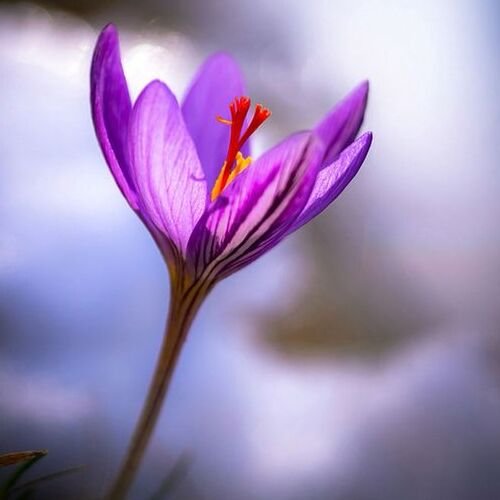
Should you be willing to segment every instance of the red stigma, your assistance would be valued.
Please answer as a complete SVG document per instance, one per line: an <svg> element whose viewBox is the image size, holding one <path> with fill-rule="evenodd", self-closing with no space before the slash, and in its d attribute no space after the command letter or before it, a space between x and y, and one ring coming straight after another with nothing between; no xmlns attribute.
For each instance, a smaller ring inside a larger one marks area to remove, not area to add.
<svg viewBox="0 0 500 500"><path fill-rule="evenodd" d="M260 104L257 104L254 113L253 117L247 129L243 135L240 139L240 144L239 142L240 150L243 145L249 138L265 120L270 117L271 113L269 109L265 108Z"/></svg>
<svg viewBox="0 0 500 500"><path fill-rule="evenodd" d="M270 110L264 107L260 104L256 105L253 117L242 135L243 126L250 107L251 101L249 97L244 96L237 97L230 103L229 107L231 115L231 119L230 123L231 127L230 137L226 159L223 169L222 176L222 186L225 186L235 162L236 156L248 139L257 129L271 114ZM218 119L224 123L229 123L229 120Z"/></svg>

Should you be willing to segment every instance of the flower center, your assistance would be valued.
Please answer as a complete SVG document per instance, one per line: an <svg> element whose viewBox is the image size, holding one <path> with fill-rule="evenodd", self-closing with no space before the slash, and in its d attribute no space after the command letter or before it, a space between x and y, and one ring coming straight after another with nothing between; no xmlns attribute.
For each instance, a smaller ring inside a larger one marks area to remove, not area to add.
<svg viewBox="0 0 500 500"><path fill-rule="evenodd" d="M215 200L218 196L230 182L252 162L251 156L246 158L241 154L241 148L249 138L257 129L271 114L270 110L257 103L254 114L248 126L243 133L244 122L249 110L251 102L250 97L236 97L229 105L231 119L225 119L219 116L216 118L219 122L230 126L230 136L227 154L224 162L211 192L211 201Z"/></svg>

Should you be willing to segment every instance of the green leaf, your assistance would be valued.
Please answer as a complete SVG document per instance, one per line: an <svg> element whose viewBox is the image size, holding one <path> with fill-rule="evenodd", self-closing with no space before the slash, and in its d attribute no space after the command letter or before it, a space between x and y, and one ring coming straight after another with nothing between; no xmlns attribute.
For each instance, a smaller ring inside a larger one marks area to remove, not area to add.
<svg viewBox="0 0 500 500"><path fill-rule="evenodd" d="M43 449L44 450L35 450L15 452L8 453L0 455L0 467L8 466L13 465L30 460L37 457L41 458L47 454L47 450Z"/></svg>
<svg viewBox="0 0 500 500"><path fill-rule="evenodd" d="M18 463L24 460L26 462L21 463L0 489L0 500L6 500L10 492L19 480L34 464L47 455L47 450L40 450L37 452L22 452L7 454L7 459L3 458L5 462L12 464ZM14 454L15 458L13 462L11 461ZM6 457L6 454L1 456ZM20 458L21 456L25 458Z"/></svg>
<svg viewBox="0 0 500 500"><path fill-rule="evenodd" d="M12 493L23 491L23 495L33 491L33 488L43 483L58 479L67 475L73 474L80 471L86 467L83 465L78 466L62 470L36 478L32 480L17 486L11 489ZM20 495L17 500L21 498L26 498Z"/></svg>

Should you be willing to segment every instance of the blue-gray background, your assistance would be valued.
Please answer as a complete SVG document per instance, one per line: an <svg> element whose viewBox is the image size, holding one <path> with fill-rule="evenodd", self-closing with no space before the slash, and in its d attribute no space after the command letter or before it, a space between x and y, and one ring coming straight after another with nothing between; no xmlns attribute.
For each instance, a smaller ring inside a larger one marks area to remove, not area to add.
<svg viewBox="0 0 500 500"><path fill-rule="evenodd" d="M114 475L138 413L160 341L169 293L166 271L154 243L123 200L102 159L90 122L88 78L90 56L100 27L113 20L121 33L125 69L134 97L147 81L159 76L181 95L198 64L214 50L228 50L238 59L248 79L249 94L274 110L255 145L258 152L291 131L312 126L324 112L361 80L370 79L371 91L364 129L374 131L374 144L360 174L327 212L255 264L219 285L201 310L186 345L165 408L133 493L135 499L147 498L183 457L188 457L168 498L202 500L497 500L500 496L500 345L499 332L500 270L500 186L499 11L496 2L459 1L301 1L297 0L73 2L68 0L38 5L0 2L0 452L48 447L49 454L30 477L82 464L83 471L39 488L39 498L84 499L99 497Z"/></svg>

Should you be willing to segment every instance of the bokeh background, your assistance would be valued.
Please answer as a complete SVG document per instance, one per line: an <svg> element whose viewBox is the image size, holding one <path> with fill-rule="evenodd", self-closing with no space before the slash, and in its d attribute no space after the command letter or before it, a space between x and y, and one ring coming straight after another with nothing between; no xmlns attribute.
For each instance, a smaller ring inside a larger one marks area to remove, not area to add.
<svg viewBox="0 0 500 500"><path fill-rule="evenodd" d="M310 127L361 79L370 79L371 91L364 129L374 131L374 144L359 175L329 210L249 268L219 285L202 308L184 350L163 414L131 497L149 499L165 478L174 477L165 498L176 500L497 500L500 496L500 236L499 229L500 199L500 97L500 9L495 1L212 0L73 1L56 0L35 4L0 1L0 452L47 447L50 454L34 468L29 478L84 464L80 472L40 486L37 499L97 499L115 474L139 411L160 342L169 297L168 282L162 259L145 229L128 208L108 172L95 139L89 112L89 64L97 33L110 20L120 29L125 70L134 97L151 78L163 78L180 96L202 59L215 50L229 51L238 59L247 78L250 95L269 106L274 113L254 144L259 151L291 131Z"/></svg>

